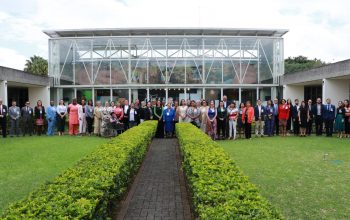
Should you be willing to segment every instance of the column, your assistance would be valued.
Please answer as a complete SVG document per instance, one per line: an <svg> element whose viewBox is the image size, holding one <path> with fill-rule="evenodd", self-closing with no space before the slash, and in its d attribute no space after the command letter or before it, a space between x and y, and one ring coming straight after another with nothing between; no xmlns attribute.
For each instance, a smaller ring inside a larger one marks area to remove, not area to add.
<svg viewBox="0 0 350 220"><path fill-rule="evenodd" d="M7 81L5 80L3 81L1 81L0 84L0 98L2 98L3 102L3 104L8 106L8 105L7 101L8 103L7 87Z"/></svg>
<svg viewBox="0 0 350 220"><path fill-rule="evenodd" d="M165 88L165 96L166 104L169 100L168 99L168 88Z"/></svg>
<svg viewBox="0 0 350 220"><path fill-rule="evenodd" d="M294 85L284 85L283 88L283 98L287 100L288 99L290 98L293 102L295 99L304 100L304 86Z"/></svg>
<svg viewBox="0 0 350 220"><path fill-rule="evenodd" d="M147 93L147 100L150 101L150 92L149 88L146 89Z"/></svg>

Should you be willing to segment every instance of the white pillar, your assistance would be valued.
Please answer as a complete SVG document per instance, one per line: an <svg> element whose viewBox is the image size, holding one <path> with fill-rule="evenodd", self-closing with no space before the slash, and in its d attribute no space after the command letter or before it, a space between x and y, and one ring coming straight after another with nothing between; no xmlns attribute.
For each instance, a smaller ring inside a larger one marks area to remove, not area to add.
<svg viewBox="0 0 350 220"><path fill-rule="evenodd" d="M223 88L221 88L220 91L221 95L219 96L221 97L220 100L223 100L223 94L224 96L223 92Z"/></svg>
<svg viewBox="0 0 350 220"><path fill-rule="evenodd" d="M346 99L349 99L350 81L350 80L342 79L323 79L322 92L322 99L323 103L326 103L326 99L330 97L332 104L336 104L338 101L342 101Z"/></svg>
<svg viewBox="0 0 350 220"><path fill-rule="evenodd" d="M150 101L150 92L149 88L145 89L147 90L147 100Z"/></svg>
<svg viewBox="0 0 350 220"><path fill-rule="evenodd" d="M293 103L295 99L304 100L304 86L294 85L284 85L283 88L283 98L287 100L289 97Z"/></svg>
<svg viewBox="0 0 350 220"><path fill-rule="evenodd" d="M165 88L165 98L167 104L169 100L168 99L168 88Z"/></svg>
<svg viewBox="0 0 350 220"><path fill-rule="evenodd" d="M133 102L131 100L131 89L129 87L128 92L128 99L129 103Z"/></svg>
<svg viewBox="0 0 350 220"><path fill-rule="evenodd" d="M134 102L137 98L138 100L138 90L137 89L133 89L132 92L133 100L129 101L132 102Z"/></svg>
<svg viewBox="0 0 350 220"><path fill-rule="evenodd" d="M203 88L202 91L202 99L205 100L205 88Z"/></svg>
<svg viewBox="0 0 350 220"><path fill-rule="evenodd" d="M7 104L8 100L7 87L7 81L5 80L3 81L1 81L0 84L0 98L4 99L3 100L3 104L8 106L8 102Z"/></svg>
<svg viewBox="0 0 350 220"><path fill-rule="evenodd" d="M239 102L237 106L238 107L242 101L241 93L242 91L241 86L239 89Z"/></svg>

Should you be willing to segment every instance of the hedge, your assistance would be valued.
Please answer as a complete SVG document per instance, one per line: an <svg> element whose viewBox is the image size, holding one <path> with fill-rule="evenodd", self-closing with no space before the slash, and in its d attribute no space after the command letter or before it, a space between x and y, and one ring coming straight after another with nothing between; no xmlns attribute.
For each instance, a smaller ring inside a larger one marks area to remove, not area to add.
<svg viewBox="0 0 350 220"><path fill-rule="evenodd" d="M216 142L212 141L209 137L196 127L189 123L178 123L176 126L176 133L179 140L181 152L183 157L183 167L192 196L193 205L196 212L200 219L218 219L222 220L227 219L283 219L283 217L267 200L261 196L257 187L250 182L230 157Z"/></svg>
<svg viewBox="0 0 350 220"><path fill-rule="evenodd" d="M155 133L157 121L147 121L127 131L113 139L109 142L100 146L90 154L81 160L74 166L67 170L50 182L43 185L31 193L23 200L10 205L4 212L2 218L5 219L104 219L112 217L110 212L113 201L117 201L125 192L132 177L138 169L142 161L146 151Z"/></svg>

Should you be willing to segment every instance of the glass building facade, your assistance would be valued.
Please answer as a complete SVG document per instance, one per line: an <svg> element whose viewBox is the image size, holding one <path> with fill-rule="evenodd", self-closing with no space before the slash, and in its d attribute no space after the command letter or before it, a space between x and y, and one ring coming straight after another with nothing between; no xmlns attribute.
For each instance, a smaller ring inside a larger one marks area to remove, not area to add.
<svg viewBox="0 0 350 220"><path fill-rule="evenodd" d="M166 99L170 97L177 100L182 98L219 100L226 94L230 100L243 101L249 100L254 102L258 98L266 100L277 95L279 83L279 78L284 72L283 37L287 30L215 29L163 29L108 29L86 30L60 30L44 31L49 37L49 74L53 79L52 94L54 101L62 98L68 101L75 97L104 101L125 98L131 100L151 100L157 98Z"/></svg>

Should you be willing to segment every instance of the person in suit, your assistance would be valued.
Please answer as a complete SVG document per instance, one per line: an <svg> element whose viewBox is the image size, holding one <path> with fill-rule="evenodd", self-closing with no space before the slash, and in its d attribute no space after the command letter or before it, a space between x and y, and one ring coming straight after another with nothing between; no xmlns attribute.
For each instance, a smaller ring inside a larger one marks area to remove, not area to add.
<svg viewBox="0 0 350 220"><path fill-rule="evenodd" d="M124 100L123 110L124 112L123 122L124 124L124 130L126 131L129 127L129 115L127 114L128 112L128 110L130 106L129 107L129 102L128 100Z"/></svg>
<svg viewBox="0 0 350 220"><path fill-rule="evenodd" d="M273 131L274 119L273 115L274 111L274 107L271 100L269 100L267 101L266 112L265 122L266 128L266 135L270 136L269 137L273 135Z"/></svg>
<svg viewBox="0 0 350 220"><path fill-rule="evenodd" d="M317 98L316 104L314 105L313 106L312 111L313 117L315 120L316 131L316 135L318 136L322 135L323 127L323 119L322 115L323 111L322 110L323 106L322 105L321 98Z"/></svg>
<svg viewBox="0 0 350 220"><path fill-rule="evenodd" d="M255 125L255 131L256 137L263 137L264 135L265 118L266 114L266 109L262 104L261 100L259 98L257 101L257 104L254 109Z"/></svg>
<svg viewBox="0 0 350 220"><path fill-rule="evenodd" d="M308 122L307 120L306 131L306 135L310 136L312 132L313 118L312 105L312 101L313 100L309 99L307 105L307 107L309 118Z"/></svg>
<svg viewBox="0 0 350 220"><path fill-rule="evenodd" d="M24 137L27 133L30 136L32 136L33 132L33 110L30 106L30 102L28 100L23 108L22 106L21 112L22 124L23 125L22 128L23 135Z"/></svg>
<svg viewBox="0 0 350 220"><path fill-rule="evenodd" d="M292 108L292 112L291 116L292 114L293 128L293 132L295 136L298 136L300 132L299 114L299 108L300 110L299 101L298 99L295 99L295 104Z"/></svg>
<svg viewBox="0 0 350 220"><path fill-rule="evenodd" d="M229 137L229 120L226 120L225 125L225 132L224 137L227 138ZM227 100L227 96L225 95L223 95L224 108L227 110L227 109L231 104L231 102Z"/></svg>
<svg viewBox="0 0 350 220"><path fill-rule="evenodd" d="M153 107L153 120L157 120L158 121L157 128L155 136L157 138L164 138L164 124L162 119L163 113L163 108L162 103L159 99L156 103L156 106Z"/></svg>
<svg viewBox="0 0 350 220"><path fill-rule="evenodd" d="M48 123L48 126L47 135L50 136L54 135L54 132L56 124L56 116L57 110L55 106L54 105L54 101L50 101L50 106L47 108L46 115L47 116L46 119Z"/></svg>
<svg viewBox="0 0 350 220"><path fill-rule="evenodd" d="M279 105L278 101L279 102L277 98L276 99L275 97L273 106L274 110L273 116L274 118L274 125L275 135L278 136L279 134Z"/></svg>
<svg viewBox="0 0 350 220"><path fill-rule="evenodd" d="M9 109L10 123L10 137L12 137L15 135L18 137L20 134L20 116L21 118L20 108L16 105L16 101L12 101L12 105Z"/></svg>
<svg viewBox="0 0 350 220"><path fill-rule="evenodd" d="M163 118L164 126L166 137L170 137L173 136L174 123L175 117L175 110L171 107L171 103L169 102L167 105L166 109L164 109L163 114Z"/></svg>
<svg viewBox="0 0 350 220"><path fill-rule="evenodd" d="M325 125L326 135L327 137L331 137L333 133L333 125L334 123L336 110L334 105L331 104L331 99L329 98L327 98L326 101L327 104L323 105L323 118Z"/></svg>
<svg viewBox="0 0 350 220"><path fill-rule="evenodd" d="M90 137L93 132L93 125L94 113L94 109L92 100L89 100L86 106L85 107L85 115L87 127L87 133Z"/></svg>
<svg viewBox="0 0 350 220"><path fill-rule="evenodd" d="M138 110L135 108L135 104L133 103L132 102L129 108L128 107L127 115L129 116L128 119L129 128L131 128L138 125L140 120L139 115L140 115Z"/></svg>
<svg viewBox="0 0 350 220"><path fill-rule="evenodd" d="M225 139L226 133L226 125L227 119L226 121L227 115L227 110L224 106L224 101L220 101L217 110L217 134L220 139Z"/></svg>
<svg viewBox="0 0 350 220"><path fill-rule="evenodd" d="M42 101L38 99L37 104L34 109L34 114L36 127L36 131L38 136L41 136L43 129L44 125L45 113L45 108L42 104Z"/></svg>
<svg viewBox="0 0 350 220"><path fill-rule="evenodd" d="M5 138L7 137L7 133L6 129L7 125L7 116L8 110L6 105L3 105L3 101L4 100L0 99L0 123L2 131L2 135L4 139Z"/></svg>
<svg viewBox="0 0 350 220"><path fill-rule="evenodd" d="M251 105L250 101L247 101L245 106L246 106L243 110L242 116L242 120L245 125L245 135L246 139L251 139L251 125L253 121L254 117L254 109Z"/></svg>

